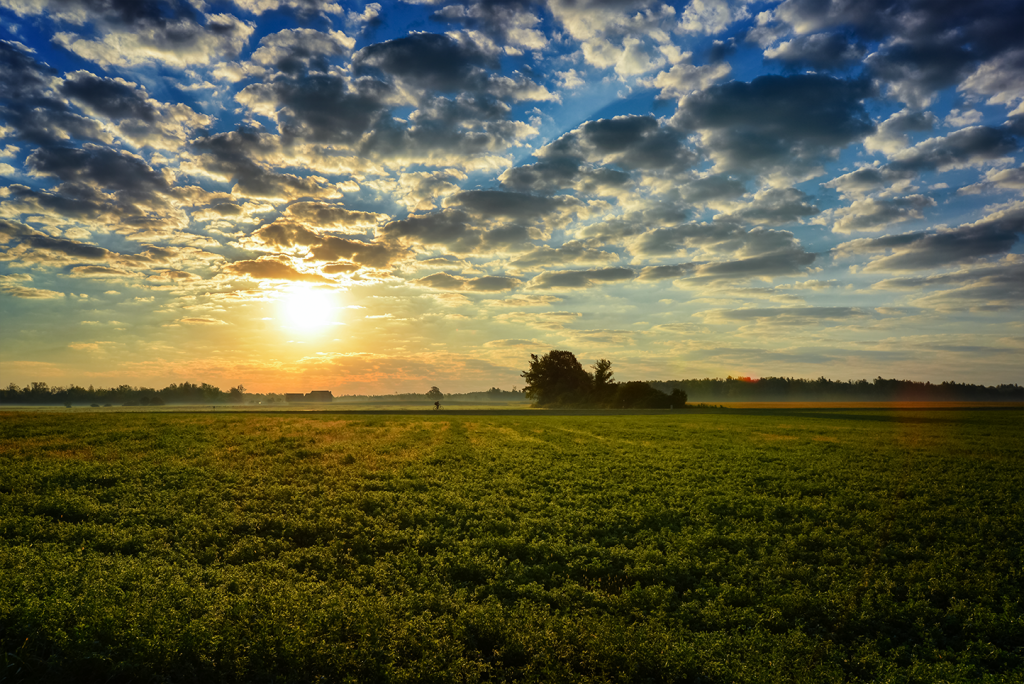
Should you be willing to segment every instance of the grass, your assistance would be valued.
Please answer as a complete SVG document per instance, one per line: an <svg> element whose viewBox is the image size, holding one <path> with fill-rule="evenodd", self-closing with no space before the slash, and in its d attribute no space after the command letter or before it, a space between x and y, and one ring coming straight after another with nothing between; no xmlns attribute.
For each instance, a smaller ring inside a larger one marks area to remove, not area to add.
<svg viewBox="0 0 1024 684"><path fill-rule="evenodd" d="M1021 550L1024 546L1024 448L1020 410L789 410L684 412L653 416L527 416L208 413L14 412L0 415L0 677L3 681L447 682L850 682L1023 681L1024 669Z"/></svg>

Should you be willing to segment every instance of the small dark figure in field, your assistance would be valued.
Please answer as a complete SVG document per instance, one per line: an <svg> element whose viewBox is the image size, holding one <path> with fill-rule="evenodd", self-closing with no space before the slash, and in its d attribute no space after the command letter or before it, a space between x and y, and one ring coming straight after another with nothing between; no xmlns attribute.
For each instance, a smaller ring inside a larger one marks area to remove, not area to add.
<svg viewBox="0 0 1024 684"><path fill-rule="evenodd" d="M434 410L438 410L442 408L439 401L435 401L434 404Z"/></svg>

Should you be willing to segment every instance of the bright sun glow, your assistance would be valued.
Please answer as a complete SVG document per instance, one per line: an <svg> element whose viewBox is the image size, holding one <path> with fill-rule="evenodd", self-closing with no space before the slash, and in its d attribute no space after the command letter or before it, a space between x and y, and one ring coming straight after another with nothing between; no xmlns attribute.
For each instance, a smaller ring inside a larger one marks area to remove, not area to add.
<svg viewBox="0 0 1024 684"><path fill-rule="evenodd" d="M290 291L282 300L280 304L282 316L288 330L310 333L319 331L334 323L337 313L337 304L334 293L326 290L311 288L303 288Z"/></svg>

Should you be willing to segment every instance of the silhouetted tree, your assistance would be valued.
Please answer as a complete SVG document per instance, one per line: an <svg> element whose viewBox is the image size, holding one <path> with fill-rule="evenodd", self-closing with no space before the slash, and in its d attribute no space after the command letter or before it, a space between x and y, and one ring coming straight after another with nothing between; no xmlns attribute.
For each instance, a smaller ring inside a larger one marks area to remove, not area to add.
<svg viewBox="0 0 1024 684"><path fill-rule="evenodd" d="M536 354L531 354L530 368L520 373L527 383L523 391L528 398L532 399L537 406L568 406L579 405L588 401L592 387L592 378L583 368L572 352L553 350L539 358Z"/></svg>
<svg viewBox="0 0 1024 684"><path fill-rule="evenodd" d="M444 395L442 391L436 386L432 386L426 394L427 398L432 399L430 400L438 401L442 399Z"/></svg>
<svg viewBox="0 0 1024 684"><path fill-rule="evenodd" d="M670 395L660 391L647 383L638 381L632 381L616 385L615 408L657 409L682 408L686 401L686 394L680 390L676 389Z"/></svg>
<svg viewBox="0 0 1024 684"><path fill-rule="evenodd" d="M611 369L612 361L605 359L600 359L592 366L593 370L592 377L593 381L592 394L592 402L599 406L607 406L612 402L615 392L615 383L612 382L613 372Z"/></svg>

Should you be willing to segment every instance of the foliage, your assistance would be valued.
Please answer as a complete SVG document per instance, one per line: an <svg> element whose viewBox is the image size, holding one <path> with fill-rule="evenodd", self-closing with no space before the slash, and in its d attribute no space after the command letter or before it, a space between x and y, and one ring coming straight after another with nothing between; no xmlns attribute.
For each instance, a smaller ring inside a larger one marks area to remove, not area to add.
<svg viewBox="0 0 1024 684"><path fill-rule="evenodd" d="M593 366L592 378L593 382L592 391L592 402L597 405L602 406L614 405L616 401L615 395L616 389L613 379L612 362L606 359L599 359Z"/></svg>
<svg viewBox="0 0 1024 684"><path fill-rule="evenodd" d="M125 385L109 388L84 388L74 385L66 387L50 387L44 382L34 382L22 389L12 382L4 389L0 389L0 404L52 405L69 404L76 406L95 404L106 404L132 406L158 406L168 404L218 404L227 402L240 403L259 400L273 401L281 399L280 395L249 394L241 384L226 393L216 386L205 383L198 385L188 382L178 384L172 383L161 390Z"/></svg>
<svg viewBox="0 0 1024 684"><path fill-rule="evenodd" d="M331 416L322 414L8 413L0 418L0 675L4 681L409 682L850 682L1019 681L1024 674L1024 508L1024 446L1017 411L737 411L606 417Z"/></svg>
<svg viewBox="0 0 1024 684"><path fill-rule="evenodd" d="M748 378L731 376L724 379L699 379L668 381L649 381L652 386L666 393L679 389L686 392L692 400L712 402L723 401L793 402L810 401L830 402L853 401L1024 401L1024 387L1013 384L986 386L952 382L933 383L877 378L872 381L836 381L821 377L815 380L779 377Z"/></svg>
<svg viewBox="0 0 1024 684"><path fill-rule="evenodd" d="M444 395L442 391L436 386L432 386L426 394L426 398L436 401L443 399Z"/></svg>
<svg viewBox="0 0 1024 684"><path fill-rule="evenodd" d="M632 381L614 385L614 397L611 407L622 408L655 409L682 408L686 403L687 395L679 389L673 389L670 396L654 388L647 383Z"/></svg>
<svg viewBox="0 0 1024 684"><path fill-rule="evenodd" d="M599 359L592 367L592 374L585 371L574 355L567 351L553 350L539 358L531 353L530 368L521 375L528 383L524 390L525 395L533 400L536 407L571 407L648 409L663 408L683 408L686 402L686 393L680 390L673 390L671 394L664 393L643 382L631 382L619 384L613 382L612 362L606 359Z"/></svg>
<svg viewBox="0 0 1024 684"><path fill-rule="evenodd" d="M529 369L520 373L526 382L524 394L538 406L571 406L583 404L589 399L592 386L592 378L583 368L572 352L559 350L552 350L541 357L531 353L531 360Z"/></svg>

